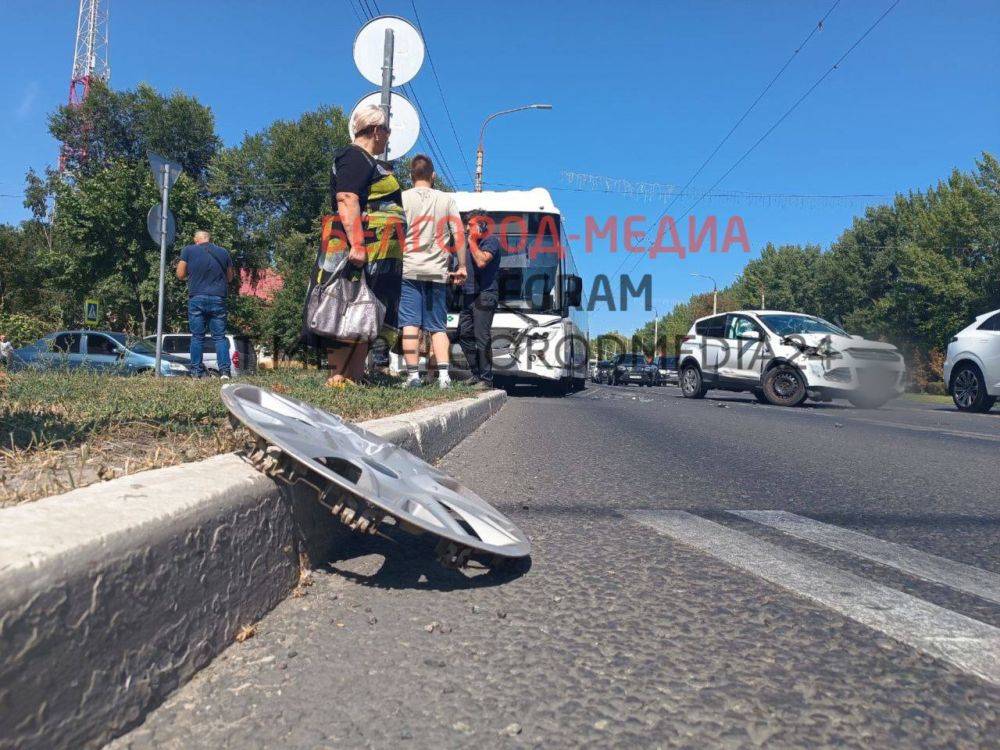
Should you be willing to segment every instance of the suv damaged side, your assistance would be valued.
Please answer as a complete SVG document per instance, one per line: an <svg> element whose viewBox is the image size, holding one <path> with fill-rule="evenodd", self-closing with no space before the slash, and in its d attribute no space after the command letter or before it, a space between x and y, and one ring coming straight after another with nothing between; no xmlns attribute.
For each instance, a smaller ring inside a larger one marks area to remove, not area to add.
<svg viewBox="0 0 1000 750"><path fill-rule="evenodd" d="M844 397L857 407L876 408L903 392L905 385L905 366L902 357L893 345L853 336L822 318L783 311L736 311L699 319L682 341L679 379L683 395L690 398L702 398L709 389L752 392L761 403L795 407L807 400L828 401Z"/></svg>

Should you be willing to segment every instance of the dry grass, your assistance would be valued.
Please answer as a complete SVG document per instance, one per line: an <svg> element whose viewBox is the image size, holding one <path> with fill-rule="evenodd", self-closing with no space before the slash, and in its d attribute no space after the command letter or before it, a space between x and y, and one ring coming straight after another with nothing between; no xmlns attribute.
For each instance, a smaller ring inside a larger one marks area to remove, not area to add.
<svg viewBox="0 0 1000 750"><path fill-rule="evenodd" d="M197 460L238 448L241 442L227 424L227 413L219 398L219 381L102 375L81 371L0 373L0 508L141 471ZM332 390L323 386L325 375L320 372L282 368L248 381L312 403L354 422L394 414L470 395L462 386L444 392L435 388L404 390L388 379L381 386Z"/></svg>

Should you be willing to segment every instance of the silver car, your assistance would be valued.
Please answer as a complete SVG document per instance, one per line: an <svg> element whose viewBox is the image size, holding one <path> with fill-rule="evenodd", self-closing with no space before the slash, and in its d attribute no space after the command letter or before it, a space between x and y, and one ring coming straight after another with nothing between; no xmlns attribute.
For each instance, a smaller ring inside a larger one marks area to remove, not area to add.
<svg viewBox="0 0 1000 750"><path fill-rule="evenodd" d="M33 344L14 351L11 363L11 369L76 369L80 368L122 374L135 374L155 371L155 349L143 340L123 333L102 331L75 330L51 333ZM166 354L161 361L161 374L168 377L189 375L189 369L182 361Z"/></svg>

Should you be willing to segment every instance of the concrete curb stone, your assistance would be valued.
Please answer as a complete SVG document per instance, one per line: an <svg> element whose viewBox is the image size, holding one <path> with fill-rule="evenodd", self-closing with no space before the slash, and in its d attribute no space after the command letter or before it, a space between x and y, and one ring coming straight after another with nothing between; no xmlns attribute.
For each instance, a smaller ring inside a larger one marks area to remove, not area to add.
<svg viewBox="0 0 1000 750"><path fill-rule="evenodd" d="M198 462L141 473L0 511L0 748L98 747L140 723L145 715L231 643L237 629L260 618L286 596L299 580L301 555L318 564L346 532L301 488L280 487L233 453ZM436 461L501 408L507 396L499 390L366 424L362 426L430 461Z"/></svg>

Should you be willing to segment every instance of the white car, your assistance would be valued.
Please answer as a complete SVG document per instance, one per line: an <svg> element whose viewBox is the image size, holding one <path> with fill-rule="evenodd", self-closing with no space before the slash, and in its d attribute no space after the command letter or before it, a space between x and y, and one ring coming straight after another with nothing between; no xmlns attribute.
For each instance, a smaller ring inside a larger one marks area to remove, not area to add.
<svg viewBox="0 0 1000 750"><path fill-rule="evenodd" d="M957 408L962 411L985 412L993 406L1000 394L1000 309L978 316L975 321L952 338L948 345L943 374L945 382Z"/></svg>
<svg viewBox="0 0 1000 750"><path fill-rule="evenodd" d="M904 392L906 377L904 359L894 345L851 335L839 327L820 318L793 312L746 310L714 315L697 320L683 340L680 353L679 378L682 394L689 398L702 398L709 389L752 392L760 402L796 407L809 398L820 401L844 398L860 408L876 408Z"/></svg>
<svg viewBox="0 0 1000 750"><path fill-rule="evenodd" d="M227 334L231 363L231 372L233 377L255 374L257 369L257 355L251 340L248 336ZM190 362L190 350L191 334L181 333L163 334L163 352L185 362ZM218 375L219 371L214 343L210 334L206 334L203 349L203 364L208 375ZM156 335L146 336L146 339L155 351Z"/></svg>

